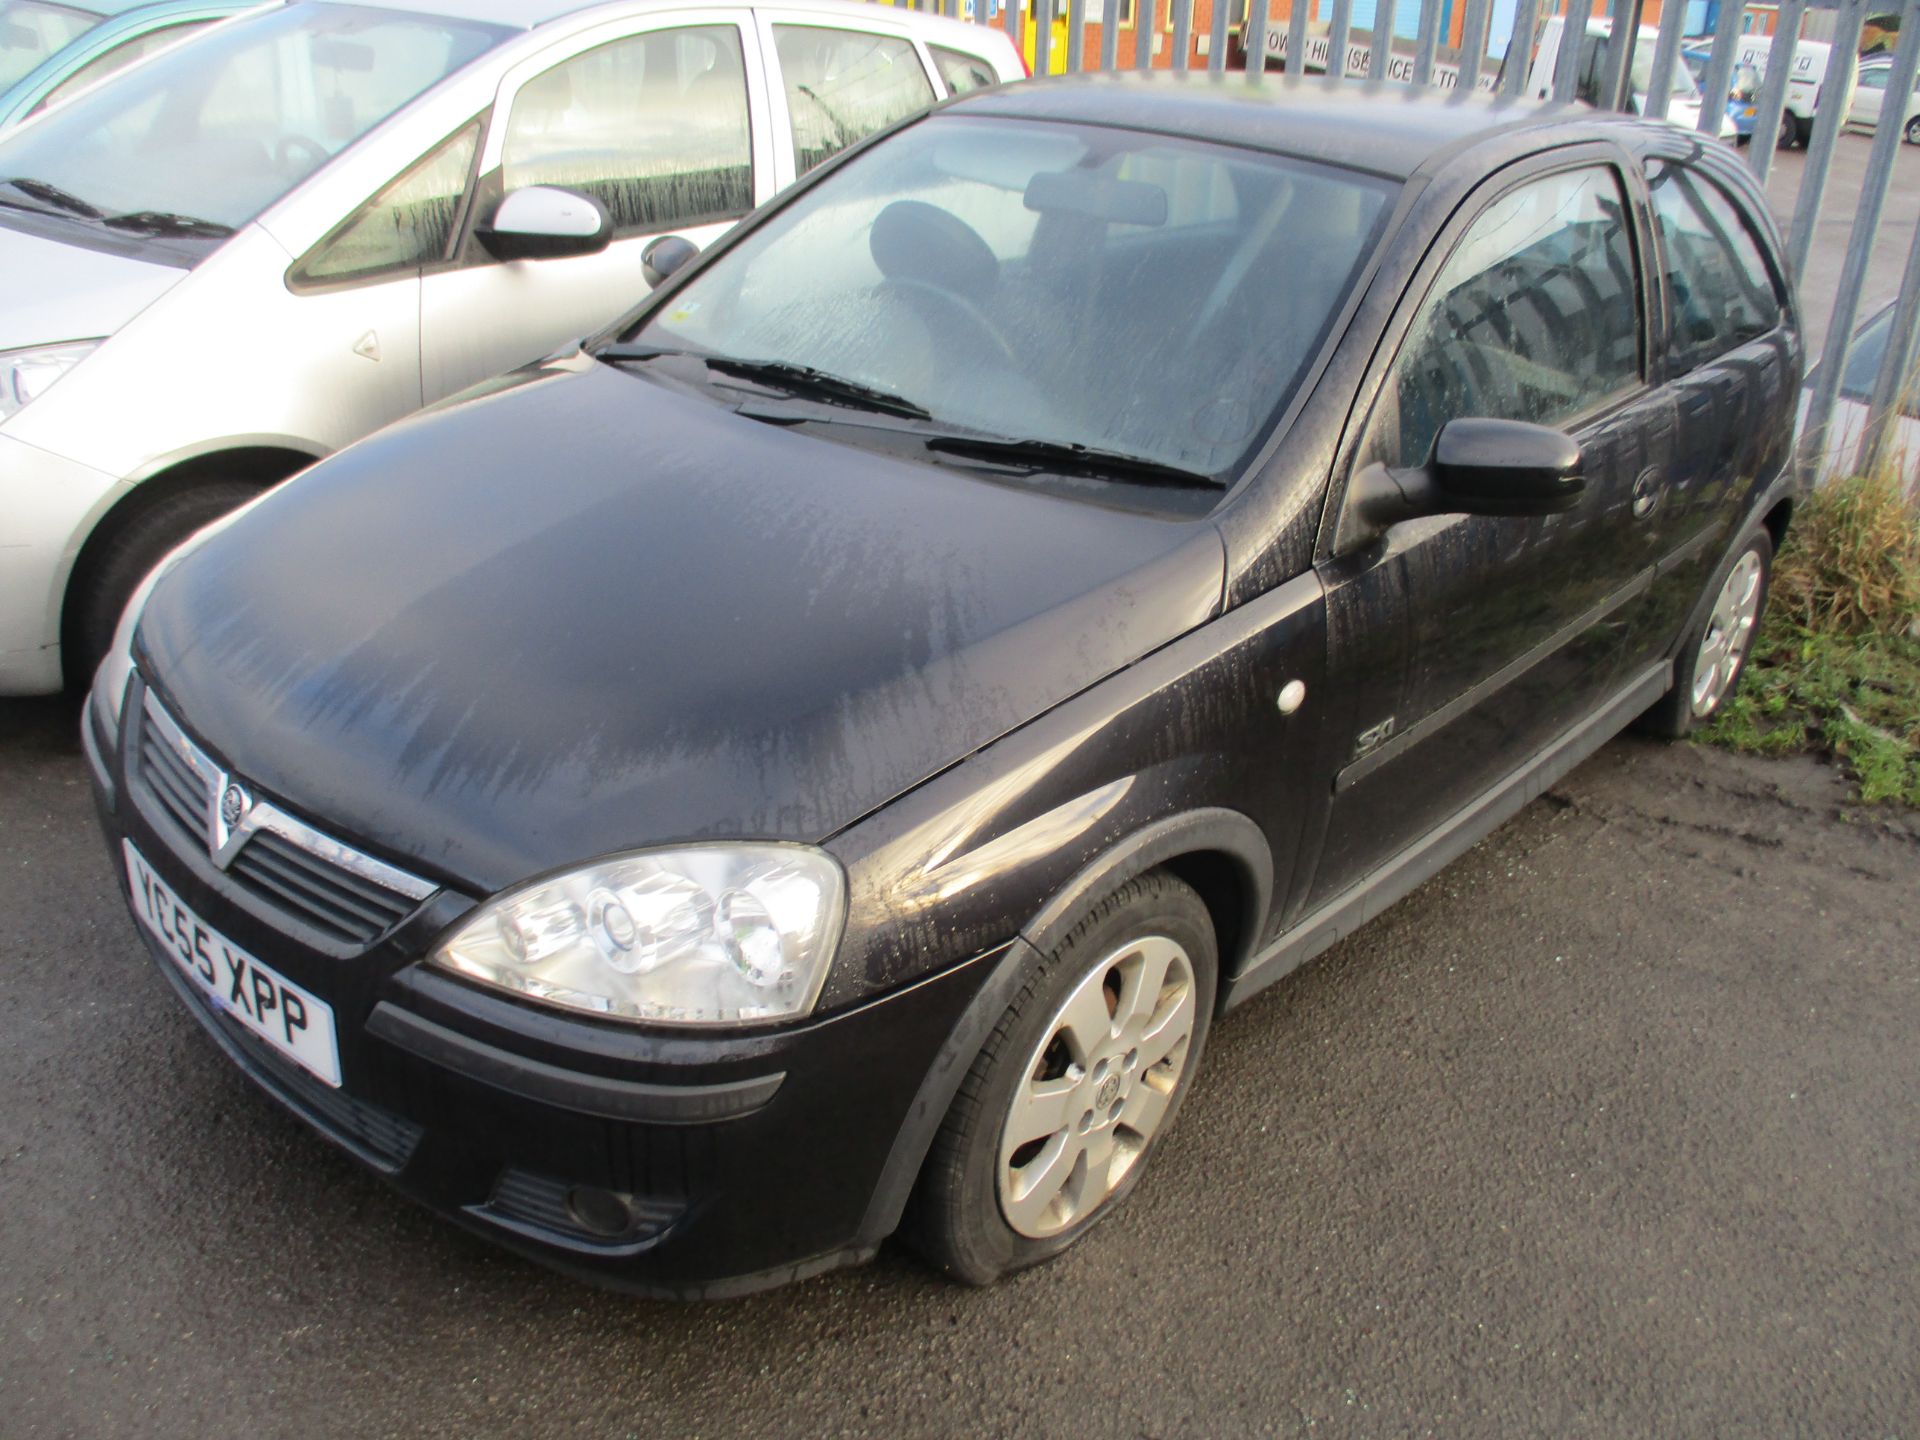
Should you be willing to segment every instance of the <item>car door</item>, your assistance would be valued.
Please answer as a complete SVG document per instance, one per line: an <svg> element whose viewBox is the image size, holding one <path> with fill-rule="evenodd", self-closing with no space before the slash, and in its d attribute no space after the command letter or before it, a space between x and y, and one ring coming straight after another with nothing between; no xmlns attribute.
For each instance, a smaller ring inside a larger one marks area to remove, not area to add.
<svg viewBox="0 0 1920 1440"><path fill-rule="evenodd" d="M745 9L687 9L597 28L516 66L503 81L486 134L475 194L456 264L423 279L420 312L422 390L428 402L549 353L563 343L590 334L632 307L647 292L641 257L653 240L672 233L704 246L717 238L775 187L759 42ZM601 253L563 258L497 261L473 232L507 195L532 185L558 186L589 195L606 207L614 223L614 241Z"/></svg>
<svg viewBox="0 0 1920 1440"><path fill-rule="evenodd" d="M1735 191L1695 161L1677 158L1650 160L1646 171L1662 327L1657 365L1677 412L1672 466L1649 496L1655 507L1636 532L1640 562L1657 566L1653 592L1629 647L1631 660L1665 655L1719 559L1755 481L1772 477L1789 458L1790 427L1783 422L1794 403L1800 367L1799 341L1789 325L1788 294L1777 253L1764 242L1758 195Z"/></svg>
<svg viewBox="0 0 1920 1440"><path fill-rule="evenodd" d="M1876 126L1882 110L1885 94L1891 75L1891 68L1884 66L1860 71L1846 117L1848 124L1870 129Z"/></svg>
<svg viewBox="0 0 1920 1440"><path fill-rule="evenodd" d="M1329 717L1335 789L1307 905L1337 896L1516 772L1607 700L1618 680L1624 640L1648 578L1627 554L1637 478L1662 463L1673 430L1668 402L1646 382L1644 224L1616 150L1588 145L1490 181L1453 221L1410 288L1353 415L1321 565L1329 609L1329 693L1340 697ZM1565 430L1581 443L1586 489L1575 510L1539 518L1439 515L1368 533L1354 506L1351 478L1370 465L1421 467L1446 421L1473 416L1527 421Z"/></svg>
<svg viewBox="0 0 1920 1440"><path fill-rule="evenodd" d="M770 94L782 182L787 183L870 134L931 106L937 98L930 61L906 27L879 19L784 9L756 12L771 73Z"/></svg>

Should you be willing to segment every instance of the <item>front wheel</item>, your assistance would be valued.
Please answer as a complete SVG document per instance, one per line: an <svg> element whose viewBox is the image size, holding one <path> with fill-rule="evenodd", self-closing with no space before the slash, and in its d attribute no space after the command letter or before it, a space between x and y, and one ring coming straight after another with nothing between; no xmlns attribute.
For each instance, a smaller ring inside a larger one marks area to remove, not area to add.
<svg viewBox="0 0 1920 1440"><path fill-rule="evenodd" d="M1920 116L1916 116L1907 122L1904 129L1904 137L1907 143L1911 144L1920 145Z"/></svg>
<svg viewBox="0 0 1920 1440"><path fill-rule="evenodd" d="M1092 909L1034 970L984 1045L955 1098L919 1178L910 1232L922 1254L949 1274L971 1284L983 1284L1061 1253L1117 1207L1136 1183L1158 1138L1169 1128L1199 1063L1216 993L1217 946L1207 909L1193 889L1169 874L1154 872L1131 881Z"/></svg>
<svg viewBox="0 0 1920 1440"><path fill-rule="evenodd" d="M1673 689L1642 718L1642 729L1667 738L1682 738L1717 714L1739 683L1766 600L1773 549L1769 532L1760 528L1752 533L1715 575L1712 606L1684 642L1676 662Z"/></svg>
<svg viewBox="0 0 1920 1440"><path fill-rule="evenodd" d="M1798 119L1791 111L1783 110L1777 138L1777 148L1781 150L1790 150L1800 141L1800 127Z"/></svg>

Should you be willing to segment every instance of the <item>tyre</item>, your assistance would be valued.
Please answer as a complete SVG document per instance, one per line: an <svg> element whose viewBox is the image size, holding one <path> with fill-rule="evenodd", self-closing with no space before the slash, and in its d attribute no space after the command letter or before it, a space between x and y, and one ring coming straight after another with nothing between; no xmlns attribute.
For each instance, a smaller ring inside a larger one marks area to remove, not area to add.
<svg viewBox="0 0 1920 1440"><path fill-rule="evenodd" d="M97 552L87 556L70 589L63 622L63 666L69 691L83 693L112 640L125 605L146 575L171 549L199 529L257 495L258 487L242 481L224 479L171 492L129 514Z"/></svg>
<svg viewBox="0 0 1920 1440"><path fill-rule="evenodd" d="M987 1040L956 1095L922 1170L907 1233L928 1260L955 1278L979 1286L1064 1252L1117 1207L1136 1184L1157 1141L1170 1126L1200 1062L1216 992L1217 946L1206 906L1188 885L1161 871L1132 880L1091 909L1030 975Z"/></svg>
<svg viewBox="0 0 1920 1440"><path fill-rule="evenodd" d="M1907 143L1920 145L1920 115L1908 120L1904 128L1904 138Z"/></svg>
<svg viewBox="0 0 1920 1440"><path fill-rule="evenodd" d="M1766 600L1773 548L1768 531L1757 528L1715 574L1710 591L1714 598L1705 616L1686 637L1676 658L1674 684L1668 694L1642 717L1641 728L1654 734L1678 740L1715 716L1739 683Z"/></svg>
<svg viewBox="0 0 1920 1440"><path fill-rule="evenodd" d="M1781 117L1776 147L1781 150L1793 149L1800 141L1800 125L1798 119L1791 111L1783 110Z"/></svg>

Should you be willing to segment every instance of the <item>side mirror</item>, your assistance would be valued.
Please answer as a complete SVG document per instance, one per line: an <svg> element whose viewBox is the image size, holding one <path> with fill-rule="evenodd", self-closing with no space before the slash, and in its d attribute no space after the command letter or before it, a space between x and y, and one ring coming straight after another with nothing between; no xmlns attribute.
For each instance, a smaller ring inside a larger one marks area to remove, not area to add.
<svg viewBox="0 0 1920 1440"><path fill-rule="evenodd" d="M658 238L647 245L642 254L643 277L651 288L656 288L700 254L698 245L678 235L666 235Z"/></svg>
<svg viewBox="0 0 1920 1440"><path fill-rule="evenodd" d="M1576 441L1559 431L1525 422L1463 417L1443 425L1426 466L1396 471L1376 463L1355 476L1358 517L1378 532L1404 520L1433 515L1541 516L1575 509L1585 491L1581 452Z"/></svg>
<svg viewBox="0 0 1920 1440"><path fill-rule="evenodd" d="M592 197L558 187L530 186L513 192L500 203L488 224L476 227L477 238L496 257L503 260L555 258L593 254L605 250L612 239L612 222L605 208Z"/></svg>

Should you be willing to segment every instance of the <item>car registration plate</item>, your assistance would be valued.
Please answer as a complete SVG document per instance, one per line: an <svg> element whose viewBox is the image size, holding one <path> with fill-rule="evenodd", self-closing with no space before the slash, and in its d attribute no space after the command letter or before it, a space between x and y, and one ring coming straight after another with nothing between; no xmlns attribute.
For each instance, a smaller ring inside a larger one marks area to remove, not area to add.
<svg viewBox="0 0 1920 1440"><path fill-rule="evenodd" d="M212 1006L330 1087L341 1083L333 1012L328 1004L288 980L234 944L192 912L154 872L130 841L122 840L134 914L157 937L186 978L208 998Z"/></svg>

